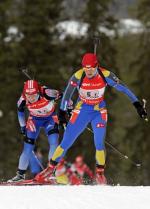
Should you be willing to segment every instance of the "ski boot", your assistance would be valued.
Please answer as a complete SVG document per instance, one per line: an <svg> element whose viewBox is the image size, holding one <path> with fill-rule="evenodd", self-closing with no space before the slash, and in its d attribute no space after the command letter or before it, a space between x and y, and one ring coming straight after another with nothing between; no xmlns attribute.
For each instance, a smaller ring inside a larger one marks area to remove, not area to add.
<svg viewBox="0 0 150 209"><path fill-rule="evenodd" d="M7 181L8 183L19 182L26 180L25 179L25 174L20 172L21 171L17 171L16 173L17 175L11 179Z"/></svg>
<svg viewBox="0 0 150 209"><path fill-rule="evenodd" d="M100 165L97 165L96 168L96 183L102 185L106 185L107 183L106 176L105 178L104 171L104 166Z"/></svg>
<svg viewBox="0 0 150 209"><path fill-rule="evenodd" d="M34 181L37 181L39 183L54 183L56 178L55 177L55 172L57 163L53 162L51 163L53 164L49 163L48 166L48 167L41 172L35 176Z"/></svg>

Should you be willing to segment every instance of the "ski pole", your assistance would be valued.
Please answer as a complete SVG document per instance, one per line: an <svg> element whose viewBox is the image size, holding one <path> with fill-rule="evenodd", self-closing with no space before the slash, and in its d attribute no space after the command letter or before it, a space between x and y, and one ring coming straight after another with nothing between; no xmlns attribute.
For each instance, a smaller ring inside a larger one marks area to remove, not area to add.
<svg viewBox="0 0 150 209"><path fill-rule="evenodd" d="M145 110L146 112L146 103L147 103L146 99L142 99L143 103L143 107ZM147 123L148 121L148 117L144 117L144 119Z"/></svg>
<svg viewBox="0 0 150 209"><path fill-rule="evenodd" d="M44 169L44 168L42 164L36 155L34 151L32 151L32 153L34 156L38 164L41 168L43 171Z"/></svg>
<svg viewBox="0 0 150 209"><path fill-rule="evenodd" d="M94 53L96 56L97 52L97 48L100 43L100 37L96 36L93 37L94 45Z"/></svg>
<svg viewBox="0 0 150 209"><path fill-rule="evenodd" d="M20 70L25 76L31 80L32 80L31 76L29 75L28 70L27 68L22 68L24 69L20 69Z"/></svg>
<svg viewBox="0 0 150 209"><path fill-rule="evenodd" d="M122 157L127 160L132 164L136 166L137 168L141 167L141 164L139 163L137 163L129 158L129 157L121 152L116 148L109 142L105 140L105 144L109 146L110 147ZM94 132L89 128L87 127L86 129L92 133Z"/></svg>

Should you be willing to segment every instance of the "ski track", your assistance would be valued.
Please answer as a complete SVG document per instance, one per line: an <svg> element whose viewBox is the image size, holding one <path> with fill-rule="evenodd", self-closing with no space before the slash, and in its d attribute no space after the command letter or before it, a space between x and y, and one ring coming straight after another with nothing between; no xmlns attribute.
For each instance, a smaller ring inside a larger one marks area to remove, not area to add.
<svg viewBox="0 0 150 209"><path fill-rule="evenodd" d="M142 187L135 187L113 186L114 187L108 186L0 186L0 209L79 209L77 208L84 209L150 209L150 187L140 186Z"/></svg>

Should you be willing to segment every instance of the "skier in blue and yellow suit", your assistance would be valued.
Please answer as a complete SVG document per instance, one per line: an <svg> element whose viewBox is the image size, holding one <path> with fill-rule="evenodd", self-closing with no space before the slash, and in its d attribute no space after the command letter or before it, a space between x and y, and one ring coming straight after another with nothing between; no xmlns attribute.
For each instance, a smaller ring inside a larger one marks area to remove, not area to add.
<svg viewBox="0 0 150 209"><path fill-rule="evenodd" d="M115 74L99 66L96 54L88 53L83 56L82 63L83 68L79 70L72 76L64 93L61 104L60 109L59 116L60 124L66 124L66 116L67 106L75 90L77 87L79 96L75 108L72 112L72 115L64 133L63 139L60 144L57 148L51 160L49 165L43 172L36 176L36 180L41 181L46 181L53 172L57 164L74 142L87 126L90 122L94 133L94 142L96 150L96 179L97 183L102 184L106 184L106 179L104 175L105 159L105 149L104 142L106 131L107 117L107 113L106 104L104 99L104 95L105 89L107 85L111 86L127 95L141 117L146 117L147 114L146 111L140 103L137 97L133 94L129 88L122 83L115 75Z"/></svg>

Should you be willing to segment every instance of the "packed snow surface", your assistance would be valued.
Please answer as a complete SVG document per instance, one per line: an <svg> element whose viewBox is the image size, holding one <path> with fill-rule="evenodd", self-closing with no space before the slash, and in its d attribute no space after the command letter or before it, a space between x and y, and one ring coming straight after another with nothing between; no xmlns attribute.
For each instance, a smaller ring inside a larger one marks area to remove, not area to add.
<svg viewBox="0 0 150 209"><path fill-rule="evenodd" d="M113 186L115 187L107 186L17 186L0 186L0 209L150 209L150 187L133 187Z"/></svg>

